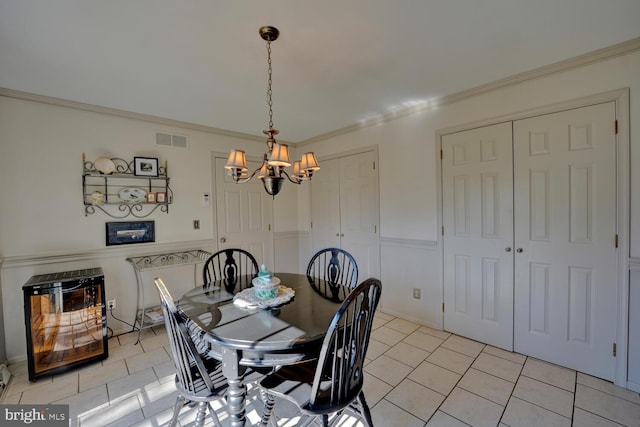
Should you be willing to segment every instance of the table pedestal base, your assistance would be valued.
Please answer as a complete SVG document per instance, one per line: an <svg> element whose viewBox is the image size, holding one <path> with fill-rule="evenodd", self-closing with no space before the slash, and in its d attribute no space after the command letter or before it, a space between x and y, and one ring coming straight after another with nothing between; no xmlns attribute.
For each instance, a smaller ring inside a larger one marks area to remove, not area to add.
<svg viewBox="0 0 640 427"><path fill-rule="evenodd" d="M235 350L224 348L222 356L223 369L223 373L227 380L228 384L227 401L227 405L230 421L229 425L233 427L243 427L245 424L245 411L246 389L243 380L246 367L239 365L240 353Z"/></svg>

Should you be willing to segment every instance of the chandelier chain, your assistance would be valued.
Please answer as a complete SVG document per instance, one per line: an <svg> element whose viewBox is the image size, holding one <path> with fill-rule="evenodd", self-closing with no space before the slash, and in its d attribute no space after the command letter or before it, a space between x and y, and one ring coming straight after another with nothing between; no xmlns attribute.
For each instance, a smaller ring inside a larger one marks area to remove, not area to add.
<svg viewBox="0 0 640 427"><path fill-rule="evenodd" d="M268 65L268 83L267 98L269 109L269 122L268 129L273 131L273 125L272 92L272 72L271 49L271 41L267 41Z"/></svg>
<svg viewBox="0 0 640 427"><path fill-rule="evenodd" d="M273 197L278 194L285 179L295 184L300 184L304 181L310 180L314 172L320 169L314 153L310 152L304 153L301 159L291 163L287 144L278 144L273 136L280 132L273 128L272 74L271 42L277 40L279 33L277 28L269 26L263 26L258 30L261 37L266 42L268 65L268 79L267 98L269 118L268 128L262 132L268 135L266 142L268 150L264 153L262 164L249 175L245 150L230 150L225 168L236 183L249 182L255 175L262 181L265 191ZM293 172L289 174L285 168L293 166Z"/></svg>

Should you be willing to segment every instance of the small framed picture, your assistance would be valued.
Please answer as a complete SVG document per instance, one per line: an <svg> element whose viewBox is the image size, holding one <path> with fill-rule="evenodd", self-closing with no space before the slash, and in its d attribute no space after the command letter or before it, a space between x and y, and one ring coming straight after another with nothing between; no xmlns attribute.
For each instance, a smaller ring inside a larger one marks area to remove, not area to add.
<svg viewBox="0 0 640 427"><path fill-rule="evenodd" d="M156 201L156 194L152 192L148 192L146 196L146 202L149 203L155 203Z"/></svg>
<svg viewBox="0 0 640 427"><path fill-rule="evenodd" d="M158 203L167 203L167 197L166 192L158 192L155 194L156 200L154 200Z"/></svg>
<svg viewBox="0 0 640 427"><path fill-rule="evenodd" d="M106 246L116 245L140 243L155 242L155 232L154 221L135 221L131 222L106 222Z"/></svg>
<svg viewBox="0 0 640 427"><path fill-rule="evenodd" d="M139 176L158 177L158 159L156 158L138 157L134 157L134 175Z"/></svg>

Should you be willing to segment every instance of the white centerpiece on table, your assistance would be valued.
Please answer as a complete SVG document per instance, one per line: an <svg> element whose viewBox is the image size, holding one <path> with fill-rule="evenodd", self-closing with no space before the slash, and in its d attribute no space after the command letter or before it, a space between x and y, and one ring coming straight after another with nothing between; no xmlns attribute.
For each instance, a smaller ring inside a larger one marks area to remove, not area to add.
<svg viewBox="0 0 640 427"><path fill-rule="evenodd" d="M274 276L272 272L268 270L263 263L257 277L252 280L252 283L255 290L255 296L260 299L267 300L275 298L278 293L278 286L280 283L280 279Z"/></svg>

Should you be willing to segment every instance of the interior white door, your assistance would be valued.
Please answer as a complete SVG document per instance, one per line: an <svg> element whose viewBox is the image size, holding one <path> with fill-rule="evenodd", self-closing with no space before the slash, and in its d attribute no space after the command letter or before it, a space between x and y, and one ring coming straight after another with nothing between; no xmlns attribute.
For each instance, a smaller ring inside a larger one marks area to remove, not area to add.
<svg viewBox="0 0 640 427"><path fill-rule="evenodd" d="M312 241L312 255L323 248L332 247L341 247L340 230L340 159L322 160L321 169L314 174L311 183L311 201L312 223L311 233Z"/></svg>
<svg viewBox="0 0 640 427"><path fill-rule="evenodd" d="M247 250L253 254L259 264L263 263L268 266L274 266L273 232L272 228L273 208L272 198L266 193L260 180L255 178L248 182L240 184L234 182L224 168L227 159L215 157L216 189L216 217L219 248L241 248ZM249 169L253 170L260 165L255 162L248 162Z"/></svg>
<svg viewBox="0 0 640 427"><path fill-rule="evenodd" d="M363 153L347 156L340 158L340 229L341 247L353 255L358 265L360 281L371 277L380 278L380 250L378 236L379 212L377 170L373 150Z"/></svg>
<svg viewBox="0 0 640 427"><path fill-rule="evenodd" d="M442 160L444 289L444 326L446 330L508 350L513 349L513 186L512 163L512 126L510 122L442 136Z"/></svg>
<svg viewBox="0 0 640 427"><path fill-rule="evenodd" d="M616 226L616 142L614 129L615 103L606 103L514 122L515 208L515 351L543 359L609 380L614 380L615 360L612 351L616 330L616 315L617 251L615 246Z"/></svg>
<svg viewBox="0 0 640 427"><path fill-rule="evenodd" d="M323 161L321 170L315 174L311 183L312 241L312 253L327 247L338 247L346 250L353 255L358 266L359 278L380 277L379 219L378 178L374 150Z"/></svg>

